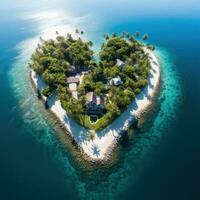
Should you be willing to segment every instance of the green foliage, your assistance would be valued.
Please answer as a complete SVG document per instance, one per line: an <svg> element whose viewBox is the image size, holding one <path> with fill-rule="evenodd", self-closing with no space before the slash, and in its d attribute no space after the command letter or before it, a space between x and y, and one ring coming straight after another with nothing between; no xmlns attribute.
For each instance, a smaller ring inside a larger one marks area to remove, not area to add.
<svg viewBox="0 0 200 200"><path fill-rule="evenodd" d="M141 89L140 88L136 88L134 92L135 92L136 95L140 93L141 93Z"/></svg>
<svg viewBox="0 0 200 200"><path fill-rule="evenodd" d="M31 66L36 73L40 75L42 75L44 71L44 67L41 65L39 65L35 63L36 64L32 63L34 64L31 64Z"/></svg>
<svg viewBox="0 0 200 200"><path fill-rule="evenodd" d="M80 115L83 114L84 109L82 105L81 105L79 101L73 98L71 98L67 101L64 101L64 105L66 110L67 110L69 115L78 120L80 120L78 119L82 116Z"/></svg>
<svg viewBox="0 0 200 200"><path fill-rule="evenodd" d="M32 55L30 65L37 74L41 75L48 86L42 91L42 94L47 97L51 95L53 91L57 91L62 107L66 110L69 115L75 119L81 124L90 129L99 130L106 126L110 123L128 107L137 94L146 86L148 82L147 80L151 66L148 57L143 50L141 44L133 36L128 33L124 32L121 36L105 34L105 42L102 46L99 54L100 58L99 62L96 62L93 57L93 52L90 48L94 44L90 41L86 42L79 38L76 40L69 34L65 37L57 34L56 40L49 40L45 41L42 39L36 50ZM93 91L97 95L106 97L106 102L103 110L104 114L95 124L91 124L89 118L86 114L86 101L85 97L86 93ZM70 71L74 68L78 72L82 70L88 69L88 73L84 75L83 81L78 87L78 100L72 97L67 81ZM116 86L112 86L108 84L111 78L115 77L119 75L123 82L123 84ZM119 59L125 62L125 66L121 67L116 64L118 58ZM83 31L75 30L76 34L83 34ZM148 45L148 48L153 50L153 46ZM134 35L139 37L139 32ZM147 34L144 39L147 39Z"/></svg>
<svg viewBox="0 0 200 200"><path fill-rule="evenodd" d="M110 121L111 121L116 117L120 115L120 110L117 106L116 104L112 103L107 103L105 107L108 112L106 116L106 119Z"/></svg>
<svg viewBox="0 0 200 200"><path fill-rule="evenodd" d="M71 44L68 50L69 50L69 59L70 59L72 64L79 67L83 67L87 65L91 60L93 55L93 51L89 49L89 48L88 44L84 42L80 39L77 40Z"/></svg>
<svg viewBox="0 0 200 200"><path fill-rule="evenodd" d="M116 61L116 59L120 59L124 60L128 57L130 53L130 49L129 44L126 40L123 39L118 37L111 37L107 42L105 46L101 49L100 55L100 59L103 60L108 61L106 62L112 61Z"/></svg>
<svg viewBox="0 0 200 200"><path fill-rule="evenodd" d="M95 133L93 132L89 132L88 136L89 140L92 140L92 142L95 138Z"/></svg>
<svg viewBox="0 0 200 200"><path fill-rule="evenodd" d="M111 77L115 77L119 75L120 74L120 70L119 66L115 65L116 66L112 67L110 73Z"/></svg>
<svg viewBox="0 0 200 200"><path fill-rule="evenodd" d="M95 82L100 81L102 81L103 73L103 68L98 66L99 67L95 67L92 72L92 78Z"/></svg>
<svg viewBox="0 0 200 200"><path fill-rule="evenodd" d="M108 79L112 77L111 74L111 68L108 68L108 67L104 69L103 74L106 79Z"/></svg>
<svg viewBox="0 0 200 200"><path fill-rule="evenodd" d="M82 87L84 87L85 91L88 92L92 91L94 87L94 83L92 79L92 76L88 74L84 76L84 78L83 82Z"/></svg>
<svg viewBox="0 0 200 200"><path fill-rule="evenodd" d="M94 90L97 95L103 95L104 94L106 90L105 91L105 86L102 82L98 82L94 84Z"/></svg>
<svg viewBox="0 0 200 200"><path fill-rule="evenodd" d="M54 74L50 73L49 70L47 70L42 74L44 75L42 75L45 81L49 86L50 87L52 88L55 87L55 81Z"/></svg>
<svg viewBox="0 0 200 200"><path fill-rule="evenodd" d="M134 89L136 86L136 85L135 81L128 77L126 77L126 81L125 81L124 85L126 88L130 88L134 90Z"/></svg>
<svg viewBox="0 0 200 200"><path fill-rule="evenodd" d="M42 94L46 97L49 97L51 94L51 90L49 86L48 86L42 90Z"/></svg>
<svg viewBox="0 0 200 200"><path fill-rule="evenodd" d="M155 46L151 45L149 45L146 47L152 51L156 50L155 49Z"/></svg>
<svg viewBox="0 0 200 200"><path fill-rule="evenodd" d="M137 88L140 88L141 89L145 87L148 83L146 79L139 79L137 83L135 84L137 84Z"/></svg>
<svg viewBox="0 0 200 200"><path fill-rule="evenodd" d="M90 69L88 70L93 70L98 66L96 62L94 61L90 61L89 64L88 68Z"/></svg>
<svg viewBox="0 0 200 200"><path fill-rule="evenodd" d="M134 67L130 65L126 65L123 69L122 72L127 76L131 78L133 78L135 73L135 68Z"/></svg>

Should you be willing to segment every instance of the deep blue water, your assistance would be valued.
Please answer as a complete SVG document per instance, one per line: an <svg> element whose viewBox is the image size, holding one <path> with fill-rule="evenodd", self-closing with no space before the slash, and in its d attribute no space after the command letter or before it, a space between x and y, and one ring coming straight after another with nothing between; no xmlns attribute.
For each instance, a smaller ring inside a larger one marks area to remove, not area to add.
<svg viewBox="0 0 200 200"><path fill-rule="evenodd" d="M83 6L81 2L69 3L62 1L54 1L47 6L44 1L37 3L30 2L22 5L16 0L16 3L1 3L0 26L0 154L0 199L53 199L137 199L141 200L152 199L166 199L187 200L200 199L199 187L200 183L200 132L199 128L200 98L200 28L199 3L192 1L188 6L192 12L177 6L168 11L162 8L162 1L157 1L160 8L155 8L154 15L149 11L151 7L145 0L143 10L135 9L130 6L123 14L119 14L119 9L125 4L118 2L112 12L105 9L109 6L103 0L102 4L86 1ZM128 31L133 33L138 30L143 33L147 32L150 37L149 42L156 45L162 69L162 85L155 108L148 116L142 127L135 132L130 134L130 139L120 146L119 160L112 168L92 171L83 171L74 160L68 148L63 148L56 135L53 122L49 120L48 114L37 100L29 81L27 64L34 38L40 36L44 31L54 26L59 29L62 24L67 24L68 29L74 25L84 29L88 38L92 39L97 44L94 48L98 48L102 40L103 33L121 32ZM148 16L144 14L146 9ZM173 13L178 13L176 17Z"/></svg>

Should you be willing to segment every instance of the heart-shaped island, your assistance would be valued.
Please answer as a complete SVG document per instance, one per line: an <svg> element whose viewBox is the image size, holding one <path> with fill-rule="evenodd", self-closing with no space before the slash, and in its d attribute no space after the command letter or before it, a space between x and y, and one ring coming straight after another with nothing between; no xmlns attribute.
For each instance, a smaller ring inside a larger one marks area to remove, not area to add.
<svg viewBox="0 0 200 200"><path fill-rule="evenodd" d="M140 35L137 33L133 36L128 33L124 33L118 37L115 33L111 36L105 34L105 40L101 46L98 59L95 59L92 47L93 43L81 39L83 32L75 31L79 36L75 38L70 34L63 36L57 34L55 39L43 40L42 37L35 51L32 55L30 64L31 68L31 77L39 95L45 100L45 104L60 120L71 135L76 143L82 147L84 153L92 160L104 160L108 158L113 146L121 136L122 132L128 129L134 121L149 105L158 85L160 76L159 65L157 59L153 53L154 47L150 45L145 45L135 39ZM142 39L146 40L148 36L145 34Z"/></svg>

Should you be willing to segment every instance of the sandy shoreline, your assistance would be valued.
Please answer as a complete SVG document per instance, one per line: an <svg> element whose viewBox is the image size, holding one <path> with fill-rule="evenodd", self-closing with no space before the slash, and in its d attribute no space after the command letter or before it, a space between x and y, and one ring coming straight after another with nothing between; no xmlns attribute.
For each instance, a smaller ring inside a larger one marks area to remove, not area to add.
<svg viewBox="0 0 200 200"><path fill-rule="evenodd" d="M101 131L96 132L96 135L93 141L88 141L88 136L89 130L88 130L80 125L68 116L66 112L62 107L60 101L56 97L56 95L52 95L51 97L47 99L47 104L52 113L55 115L67 130L78 145L83 151L86 156L89 160L98 161L106 161L109 157L114 147L117 143L118 139L122 136L122 133L128 129L133 123L135 119L139 117L148 107L150 105L159 85L160 75L160 70L159 63L156 57L153 52L145 48L145 51L149 53L150 60L151 64L151 68L150 73L148 80L148 85L143 89L142 93L138 94L135 99L131 104L126 111L125 111L114 121L107 127ZM41 91L46 85L40 76L36 75L32 69L31 74L31 79L37 90ZM47 98L41 97L45 100Z"/></svg>

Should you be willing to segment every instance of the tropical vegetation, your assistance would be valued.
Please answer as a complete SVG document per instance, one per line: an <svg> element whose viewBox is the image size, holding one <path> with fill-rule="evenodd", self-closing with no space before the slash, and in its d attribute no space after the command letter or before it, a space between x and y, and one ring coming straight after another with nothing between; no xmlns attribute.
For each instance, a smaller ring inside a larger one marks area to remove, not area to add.
<svg viewBox="0 0 200 200"><path fill-rule="evenodd" d="M99 130L103 128L113 121L117 117L128 107L135 97L148 83L147 79L150 71L150 65L149 58L143 49L143 45L135 39L141 34L137 32L133 35L124 32L119 37L115 34L110 35L106 34L104 36L105 39L100 49L98 63L94 57L94 52L92 48L93 43L90 41L86 41L80 38L74 39L69 33L65 36L57 35L56 39L44 40L42 38L31 58L30 66L35 72L43 78L47 86L41 93L48 98L53 94L57 94L63 107L69 115L79 123L87 128L95 130ZM104 97L105 103L102 111L102 115L99 116L99 120L95 123L90 123L90 117L86 111L86 94L93 91L96 95ZM73 97L69 89L69 85L67 79L74 68L76 73L86 72L81 83L77 87L78 97L77 99ZM109 81L116 77L120 77L122 82L121 84L117 85L111 84ZM76 29L76 34L84 35L84 32ZM124 63L122 67L117 64L117 59ZM141 37L145 41L148 37L147 33ZM148 48L154 51L154 47L149 45Z"/></svg>

